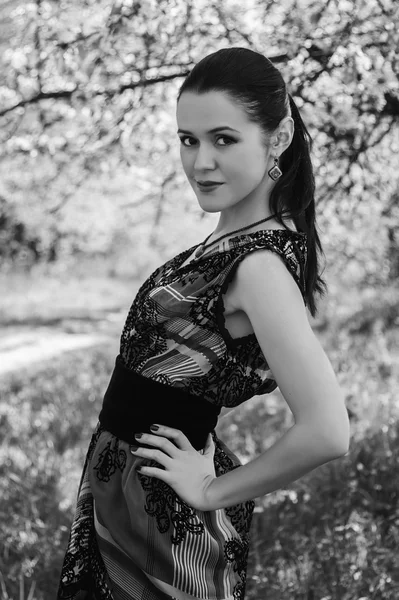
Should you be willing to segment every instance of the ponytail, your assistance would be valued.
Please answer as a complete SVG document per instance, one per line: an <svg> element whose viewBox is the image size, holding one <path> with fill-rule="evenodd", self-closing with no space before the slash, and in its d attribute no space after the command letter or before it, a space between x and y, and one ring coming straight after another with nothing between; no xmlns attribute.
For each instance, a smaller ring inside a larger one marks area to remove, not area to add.
<svg viewBox="0 0 399 600"><path fill-rule="evenodd" d="M303 121L297 106L292 96L288 93L289 107L288 116L290 112L294 123L294 134L290 145L281 155L279 163L283 173L271 192L270 205L272 212L283 213L293 220L298 230L306 233L307 251L307 258L305 266L305 291L309 310L313 318L318 313L314 297L316 292L323 297L327 289L327 284L318 272L318 251L324 255L317 229L315 209L315 182L310 154L313 146L313 140Z"/></svg>

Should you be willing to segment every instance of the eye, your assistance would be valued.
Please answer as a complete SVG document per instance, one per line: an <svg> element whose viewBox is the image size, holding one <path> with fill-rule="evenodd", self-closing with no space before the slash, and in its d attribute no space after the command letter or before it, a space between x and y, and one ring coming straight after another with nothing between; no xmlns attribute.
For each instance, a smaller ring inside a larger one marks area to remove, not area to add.
<svg viewBox="0 0 399 600"><path fill-rule="evenodd" d="M221 139L228 140L228 143L222 145L232 145L230 144L235 143L235 140L234 140L228 136L222 135L218 136L218 139Z"/></svg>
<svg viewBox="0 0 399 600"><path fill-rule="evenodd" d="M233 144L231 143L235 143L235 140L234 140L228 136L224 135L219 135L218 137L217 135L217 140L221 139L228 140L229 143L221 145L221 147L227 146ZM192 147L192 145L185 145L184 140L188 139L192 140L196 138L194 138L190 136L183 136L179 138L182 145L188 148Z"/></svg>
<svg viewBox="0 0 399 600"><path fill-rule="evenodd" d="M191 140L194 139L189 136L182 136L181 138L180 136L180 141L183 146L190 147L190 145L188 146L186 146L185 142L184 144L184 140L189 139Z"/></svg>

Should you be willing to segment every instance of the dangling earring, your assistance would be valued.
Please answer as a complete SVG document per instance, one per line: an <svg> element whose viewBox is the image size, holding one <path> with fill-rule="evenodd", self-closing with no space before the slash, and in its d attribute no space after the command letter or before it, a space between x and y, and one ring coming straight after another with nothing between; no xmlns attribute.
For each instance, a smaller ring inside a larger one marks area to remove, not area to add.
<svg viewBox="0 0 399 600"><path fill-rule="evenodd" d="M278 157L274 157L274 165L268 172L269 176L275 181L282 175L282 172L278 166Z"/></svg>

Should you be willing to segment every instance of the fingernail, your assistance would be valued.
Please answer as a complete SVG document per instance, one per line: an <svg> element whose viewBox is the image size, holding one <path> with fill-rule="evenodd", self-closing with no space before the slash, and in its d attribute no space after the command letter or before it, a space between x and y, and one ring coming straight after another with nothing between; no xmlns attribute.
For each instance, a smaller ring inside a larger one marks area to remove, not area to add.
<svg viewBox="0 0 399 600"><path fill-rule="evenodd" d="M160 428L159 427L158 425L151 425L150 428L150 430L155 431L156 431Z"/></svg>
<svg viewBox="0 0 399 600"><path fill-rule="evenodd" d="M133 452L137 450L138 448L139 447L134 445L132 446L131 447L131 451Z"/></svg>

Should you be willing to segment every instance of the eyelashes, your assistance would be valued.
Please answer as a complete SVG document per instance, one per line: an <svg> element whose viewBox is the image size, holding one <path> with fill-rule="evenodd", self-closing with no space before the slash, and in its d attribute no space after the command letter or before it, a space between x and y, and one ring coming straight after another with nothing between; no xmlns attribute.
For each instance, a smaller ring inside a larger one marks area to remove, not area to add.
<svg viewBox="0 0 399 600"><path fill-rule="evenodd" d="M217 137L217 141L220 139L228 140L229 144L222 145L219 147L224 147L235 143L237 142L228 136L222 135ZM194 139L194 138L190 136L180 136L180 141L183 146L187 148L190 148L194 146L192 145L186 145L183 140L190 139L190 140Z"/></svg>

